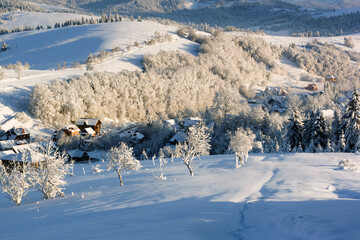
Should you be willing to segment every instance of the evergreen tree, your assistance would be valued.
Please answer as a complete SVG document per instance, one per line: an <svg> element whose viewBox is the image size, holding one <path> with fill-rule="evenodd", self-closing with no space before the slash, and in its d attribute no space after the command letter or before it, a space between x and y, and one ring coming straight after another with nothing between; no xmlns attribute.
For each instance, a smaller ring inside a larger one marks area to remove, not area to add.
<svg viewBox="0 0 360 240"><path fill-rule="evenodd" d="M302 141L303 125L301 118L301 117L297 111L295 110L289 120L289 122L286 127L287 131L285 137L286 142L289 144L290 148L290 150L297 149L298 149L301 144Z"/></svg>
<svg viewBox="0 0 360 240"><path fill-rule="evenodd" d="M8 46L5 42L4 40L1 47L1 51L6 51L8 48Z"/></svg>
<svg viewBox="0 0 360 240"><path fill-rule="evenodd" d="M304 130L303 131L302 142L302 146L305 151L306 151L310 143L312 135L312 127L314 123L314 112L312 111L311 110L309 118L303 121Z"/></svg>
<svg viewBox="0 0 360 240"><path fill-rule="evenodd" d="M355 87L352 98L347 105L346 109L342 117L343 127L345 135L346 143L344 151L346 152L350 152L355 150L355 146L359 136L360 132L360 104L359 95Z"/></svg>
<svg viewBox="0 0 360 240"><path fill-rule="evenodd" d="M321 149L325 149L327 146L328 135L327 134L328 128L327 123L326 123L322 113L319 109L314 116L314 118L312 121L313 123L311 129L311 140L313 140L314 144L319 150Z"/></svg>
<svg viewBox="0 0 360 240"><path fill-rule="evenodd" d="M342 129L341 128L340 117L338 111L335 111L334 114L333 120L332 124L331 133L332 138L331 139L333 146L335 146L337 145L340 138L341 133Z"/></svg>
<svg viewBox="0 0 360 240"><path fill-rule="evenodd" d="M345 140L345 135L343 130L341 130L341 133L339 137L339 140L335 148L335 151L338 152L343 152L345 148L346 143Z"/></svg>

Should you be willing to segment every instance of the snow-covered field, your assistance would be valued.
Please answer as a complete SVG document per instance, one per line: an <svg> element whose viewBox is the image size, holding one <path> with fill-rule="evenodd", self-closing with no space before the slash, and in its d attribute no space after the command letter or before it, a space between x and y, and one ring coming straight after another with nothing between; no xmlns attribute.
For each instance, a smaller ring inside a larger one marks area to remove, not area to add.
<svg viewBox="0 0 360 240"><path fill-rule="evenodd" d="M154 180L152 173L159 174L158 166L153 166L151 161L142 162L143 168L136 172L129 171L124 174L124 186L120 187L116 174L112 172L91 173L92 167L99 163L101 169L106 169L103 162L75 164L74 177L69 177L66 191L66 197L53 200L42 200L40 192L31 192L21 206L15 206L2 194L0 200L0 229L2 239L100 239L296 239L358 239L360 232L359 224L360 174L354 171L338 170L337 165L339 158L349 158L359 166L360 156L352 154L336 154L332 153L302 154L261 154L251 155L245 168L236 169L233 155L205 157L196 161L194 166L195 176L191 177L179 158L162 167L167 180Z"/></svg>

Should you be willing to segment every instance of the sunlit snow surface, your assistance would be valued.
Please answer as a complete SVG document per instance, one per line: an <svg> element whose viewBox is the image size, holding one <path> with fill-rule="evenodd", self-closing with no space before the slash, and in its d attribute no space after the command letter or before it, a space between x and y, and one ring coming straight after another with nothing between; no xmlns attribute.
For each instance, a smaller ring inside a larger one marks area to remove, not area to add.
<svg viewBox="0 0 360 240"><path fill-rule="evenodd" d="M137 172L124 172L124 187L120 187L116 174L111 172L96 174L91 173L92 165L98 164L105 170L105 163L93 163L75 164L74 177L68 177L68 185L66 191L67 197L53 200L42 200L39 192L32 191L20 206L15 206L2 194L0 200L0 228L2 239L47 239L227 239L357 239L360 233L360 220L357 216L360 212L360 175L352 171L336 170L339 157L348 158L360 165L359 155L349 154L317 153L319 154L263 154L251 155L246 166L235 170L234 155L203 157L201 161L197 160L194 166L196 176L192 177L178 158L163 167L167 180L154 180L152 173L159 174L158 166L153 166L151 161L142 162L143 168Z"/></svg>

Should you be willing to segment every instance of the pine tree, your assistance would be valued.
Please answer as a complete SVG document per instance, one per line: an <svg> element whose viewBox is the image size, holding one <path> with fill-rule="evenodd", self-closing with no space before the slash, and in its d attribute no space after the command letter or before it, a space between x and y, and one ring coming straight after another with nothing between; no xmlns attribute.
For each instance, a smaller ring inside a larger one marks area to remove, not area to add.
<svg viewBox="0 0 360 240"><path fill-rule="evenodd" d="M333 146L335 146L337 145L340 138L341 133L342 129L341 128L340 117L338 111L335 111L334 114L331 130L331 134L332 138L331 139Z"/></svg>
<svg viewBox="0 0 360 240"><path fill-rule="evenodd" d="M311 139L312 131L312 127L314 123L314 112L312 111L311 110L309 118L303 121L304 130L303 131L302 142L302 146L305 151L308 147L310 143Z"/></svg>
<svg viewBox="0 0 360 240"><path fill-rule="evenodd" d="M298 148L302 141L303 125L301 118L297 111L295 110L289 120L289 122L286 127L287 131L285 137L285 141L289 144L290 148L290 151Z"/></svg>
<svg viewBox="0 0 360 240"><path fill-rule="evenodd" d="M328 136L327 131L328 133L328 128L327 123L326 123L322 113L319 109L314 116L314 117L311 130L311 138L313 141L315 146L320 150L325 149L327 145Z"/></svg>
<svg viewBox="0 0 360 240"><path fill-rule="evenodd" d="M339 138L338 142L335 148L335 151L338 152L343 152L345 148L346 143L345 139L345 135L343 130L342 130L340 135Z"/></svg>
<svg viewBox="0 0 360 240"><path fill-rule="evenodd" d="M346 143L344 151L346 152L350 152L355 150L355 146L359 136L360 132L360 102L359 95L356 88L355 87L352 98L347 105L346 109L342 117L343 127L345 135Z"/></svg>

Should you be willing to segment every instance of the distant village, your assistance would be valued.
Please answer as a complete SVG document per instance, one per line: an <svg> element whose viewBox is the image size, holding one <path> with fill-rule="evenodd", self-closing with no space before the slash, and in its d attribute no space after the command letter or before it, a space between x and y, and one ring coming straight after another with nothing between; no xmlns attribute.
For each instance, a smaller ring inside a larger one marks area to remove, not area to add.
<svg viewBox="0 0 360 240"><path fill-rule="evenodd" d="M116 131L119 137L125 139L130 140L133 145L141 142L146 139L145 135L137 130L139 127L135 124L131 124L116 130L107 129L102 131L102 123L100 119L96 118L80 118L75 123L64 127L60 130L54 132L51 138L52 141L38 142L32 142L30 131L20 126L16 126L6 131L4 135L0 138L0 164L8 165L12 162L20 162L24 161L36 164L43 159L42 153L44 154L50 142L54 145L52 147L56 148L56 143L61 136L70 138L75 137L80 138L85 145L94 141L99 137L112 132ZM266 87L264 90L257 93L254 99L248 99L248 104L253 107L258 106L267 111L272 112L277 112L281 114L285 113L287 109L287 100L289 93L287 90L280 87ZM191 117L180 121L173 119L165 120L164 123L174 131L174 135L170 140L168 145L175 148L176 144L187 142L187 133L190 128L203 120L198 117ZM100 161L99 156L90 151L86 151L79 149L66 150L69 161ZM321 94L316 84L312 83L304 87L304 89L316 94ZM337 82L337 77L332 75L326 76L324 86L328 86ZM208 129L213 129L215 124L213 121L207 124ZM24 152L26 157L21 156Z"/></svg>

